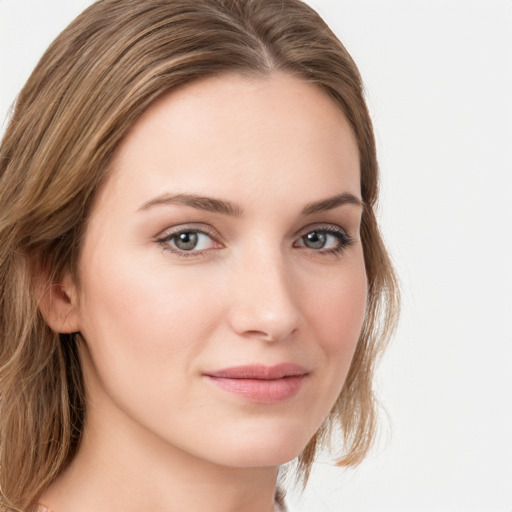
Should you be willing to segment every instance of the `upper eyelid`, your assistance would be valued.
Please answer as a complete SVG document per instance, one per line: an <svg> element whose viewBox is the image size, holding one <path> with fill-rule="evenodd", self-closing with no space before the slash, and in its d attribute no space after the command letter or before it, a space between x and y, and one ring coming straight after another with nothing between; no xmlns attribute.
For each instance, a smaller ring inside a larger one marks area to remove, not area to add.
<svg viewBox="0 0 512 512"><path fill-rule="evenodd" d="M155 237L155 241L166 251L172 253L178 257L189 258L197 257L213 249L213 248L185 251L171 245L171 240L180 233L193 232L203 234L209 237L212 242L221 246L224 246L223 242L219 241L219 237L209 232L214 229L209 226L204 230L204 223L202 228L199 228L184 224L169 228L162 231Z"/></svg>
<svg viewBox="0 0 512 512"><path fill-rule="evenodd" d="M294 238L295 240L294 244L301 240L309 233L315 232L326 233L336 238L343 244L351 244L357 239L352 236L345 230L343 228L335 227L328 227L325 226L306 230L300 235Z"/></svg>
<svg viewBox="0 0 512 512"><path fill-rule="evenodd" d="M155 239L160 240L171 237L183 232L194 232L206 234L212 238L217 241L221 238L217 231L212 227L206 224L191 223L189 224L182 224L172 227L167 228L163 230L157 235L156 235Z"/></svg>
<svg viewBox="0 0 512 512"><path fill-rule="evenodd" d="M312 231L320 231L324 230L325 231L338 232L343 234L348 237L350 236L349 231L345 228L337 224L331 223L320 222L318 223L313 223L306 226L302 228L295 232L293 236L299 238Z"/></svg>

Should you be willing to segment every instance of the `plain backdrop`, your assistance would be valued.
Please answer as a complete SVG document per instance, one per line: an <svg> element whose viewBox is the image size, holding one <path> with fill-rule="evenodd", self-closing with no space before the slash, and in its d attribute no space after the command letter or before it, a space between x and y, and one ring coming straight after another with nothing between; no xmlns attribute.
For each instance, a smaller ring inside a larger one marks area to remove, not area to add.
<svg viewBox="0 0 512 512"><path fill-rule="evenodd" d="M374 120L382 175L381 224L401 280L403 292L403 311L399 329L379 369L377 388L385 412L378 444L368 459L356 470L336 469L326 456L316 465L306 493L289 492L289 502L295 512L512 512L512 71L512 0L309 0L337 34L357 62L366 84L368 101ZM48 44L91 1L79 0L0 0L0 116L3 121L14 98Z"/></svg>

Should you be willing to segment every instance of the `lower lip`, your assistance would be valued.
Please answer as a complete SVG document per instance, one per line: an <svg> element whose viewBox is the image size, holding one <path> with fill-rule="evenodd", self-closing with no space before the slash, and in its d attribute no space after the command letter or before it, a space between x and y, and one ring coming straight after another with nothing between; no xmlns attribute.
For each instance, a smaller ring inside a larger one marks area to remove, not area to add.
<svg viewBox="0 0 512 512"><path fill-rule="evenodd" d="M252 402L268 404L280 402L293 397L298 393L307 375L298 375L275 379L264 380L262 379L245 379L205 376L211 383L225 391L232 393Z"/></svg>

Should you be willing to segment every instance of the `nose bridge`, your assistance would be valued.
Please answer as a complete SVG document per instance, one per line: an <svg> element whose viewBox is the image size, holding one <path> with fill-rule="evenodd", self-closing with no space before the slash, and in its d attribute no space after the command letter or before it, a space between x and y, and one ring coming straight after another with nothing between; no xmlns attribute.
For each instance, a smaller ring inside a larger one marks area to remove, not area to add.
<svg viewBox="0 0 512 512"><path fill-rule="evenodd" d="M252 250L238 261L233 278L233 299L231 311L231 321L233 329L239 334L262 338L271 341L275 341L289 337L298 328L300 316L298 298L295 292L291 267L280 247L276 244L271 246L267 244Z"/></svg>

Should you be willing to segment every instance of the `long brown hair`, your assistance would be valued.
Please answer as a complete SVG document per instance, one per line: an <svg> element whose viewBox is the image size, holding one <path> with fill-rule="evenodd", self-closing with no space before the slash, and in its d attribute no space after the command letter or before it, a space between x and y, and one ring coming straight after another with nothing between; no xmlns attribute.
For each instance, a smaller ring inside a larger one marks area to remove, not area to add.
<svg viewBox="0 0 512 512"><path fill-rule="evenodd" d="M91 203L109 168L109 163L121 139L144 111L160 96L179 86L211 75L236 72L261 76L280 69L318 86L339 105L350 123L358 143L361 167L361 186L364 209L361 232L369 290L365 321L348 378L328 419L299 456L298 474L306 480L317 448L328 440L341 449L339 465L355 465L366 455L375 432L376 413L372 382L375 363L395 322L398 308L398 294L395 276L374 216L378 189L378 171L372 125L364 99L362 81L352 58L317 13L298 0L99 0L72 22L49 47L21 92L0 148L0 469L1 509L24 509L35 503L40 492L61 473L78 449L86 412L83 381L77 349L78 336L53 333L41 316L34 287L36 278L45 274L48 288L68 270L77 277L77 263Z"/></svg>

